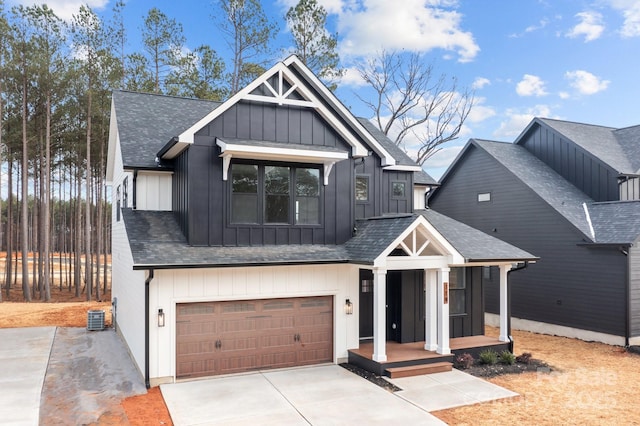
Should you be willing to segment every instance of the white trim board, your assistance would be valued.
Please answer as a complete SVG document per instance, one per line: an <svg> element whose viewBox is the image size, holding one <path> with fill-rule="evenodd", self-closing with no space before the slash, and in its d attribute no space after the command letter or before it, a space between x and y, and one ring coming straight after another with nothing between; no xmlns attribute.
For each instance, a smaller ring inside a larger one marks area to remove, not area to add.
<svg viewBox="0 0 640 426"><path fill-rule="evenodd" d="M512 317L511 322L513 329L549 335L559 336L577 339L590 342L593 341L612 345L621 346L625 346L625 338L620 336L563 326L547 323L523 319ZM499 323L499 315L485 312L485 324L490 326L497 327Z"/></svg>

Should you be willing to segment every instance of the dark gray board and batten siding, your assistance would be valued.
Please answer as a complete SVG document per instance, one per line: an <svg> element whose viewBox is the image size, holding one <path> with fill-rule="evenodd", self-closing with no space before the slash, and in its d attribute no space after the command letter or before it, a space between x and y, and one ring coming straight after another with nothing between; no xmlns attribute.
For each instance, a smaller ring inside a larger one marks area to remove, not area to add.
<svg viewBox="0 0 640 426"><path fill-rule="evenodd" d="M617 178L618 172L554 130L546 127L537 125L533 127L518 143L587 195L596 201L612 201L619 200L620 196Z"/></svg>
<svg viewBox="0 0 640 426"><path fill-rule="evenodd" d="M320 225L251 225L230 223L230 183L222 180L222 161L216 142L216 137L275 142L294 145L314 145L338 148L350 153L352 148L313 110L288 106L278 106L270 104L239 102L197 133L191 146L174 162L176 169L174 187L178 191L174 196L175 207L190 245L197 246L236 246L294 244L341 244L352 237L355 215L355 202L354 185L355 179L354 160L350 158L336 163L329 177L328 185L322 185L320 200L321 208ZM389 213L401 213L410 212L412 208L412 172L382 172L379 158L374 155L364 160L365 167L371 170L372 177L370 192L375 209L364 211L365 217ZM392 179L407 181L405 199L390 199L388 191Z"/></svg>
<svg viewBox="0 0 640 426"><path fill-rule="evenodd" d="M489 155L475 146L471 146L465 155L448 174L447 179L429 200L432 209L540 256L540 260L527 268L510 274L512 313L515 317L619 335L624 335L626 289L623 263L626 259L616 250L589 248L579 244L584 243L584 235L529 188ZM498 313L499 292L497 271L492 271L492 279L485 282L485 303L488 312ZM491 202L478 202L478 193L491 193Z"/></svg>

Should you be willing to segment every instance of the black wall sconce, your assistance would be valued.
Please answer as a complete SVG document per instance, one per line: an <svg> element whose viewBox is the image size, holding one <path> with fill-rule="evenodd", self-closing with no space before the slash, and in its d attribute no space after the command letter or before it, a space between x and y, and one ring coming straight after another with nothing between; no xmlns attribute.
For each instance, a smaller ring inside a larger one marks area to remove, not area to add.
<svg viewBox="0 0 640 426"><path fill-rule="evenodd" d="M353 303L349 300L351 299L346 299L345 304L345 314L350 315L354 314L353 313Z"/></svg>
<svg viewBox="0 0 640 426"><path fill-rule="evenodd" d="M159 309L158 310L158 327L164 327L165 325L165 315L162 308L161 308Z"/></svg>

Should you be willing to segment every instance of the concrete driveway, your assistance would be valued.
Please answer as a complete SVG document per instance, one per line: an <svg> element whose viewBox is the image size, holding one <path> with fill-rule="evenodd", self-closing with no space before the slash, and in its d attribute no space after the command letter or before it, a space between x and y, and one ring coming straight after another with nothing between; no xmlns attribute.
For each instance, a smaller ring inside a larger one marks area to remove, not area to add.
<svg viewBox="0 0 640 426"><path fill-rule="evenodd" d="M55 334L55 327L35 327L33 328L16 328L0 329L0 393L0 423L10 425L38 425L40 400L44 379Z"/></svg>
<svg viewBox="0 0 640 426"><path fill-rule="evenodd" d="M161 386L162 393L174 423L179 426L194 425L246 425L250 424L271 425L394 425L443 425L444 423L428 412L432 410L463 405L512 396L516 394L482 380L457 371L392 381L404 390L392 393L336 365L325 365L303 368L269 371L171 384Z"/></svg>
<svg viewBox="0 0 640 426"><path fill-rule="evenodd" d="M143 380L130 357L122 340L113 330L91 331L81 328L32 327L0 329L0 424L14 425L109 424L127 424L127 417L119 403L128 396L146 393Z"/></svg>

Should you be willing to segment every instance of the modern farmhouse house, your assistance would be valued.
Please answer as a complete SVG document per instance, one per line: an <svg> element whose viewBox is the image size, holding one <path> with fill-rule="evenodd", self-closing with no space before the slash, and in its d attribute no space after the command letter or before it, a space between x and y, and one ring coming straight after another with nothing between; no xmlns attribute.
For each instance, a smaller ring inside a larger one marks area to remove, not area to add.
<svg viewBox="0 0 640 426"><path fill-rule="evenodd" d="M510 284L513 324L516 328L623 345L640 345L640 141L640 126L619 129L536 117L513 143L470 140L441 179L441 185L429 199L430 206L439 212L541 256L540 262L514 276ZM487 281L487 311L499 312L497 282Z"/></svg>
<svg viewBox="0 0 640 426"><path fill-rule="evenodd" d="M508 272L513 266L537 259L531 254L430 210L414 210L414 189L422 201L430 181L412 160L367 121L356 119L296 56L277 64L224 103L118 91L113 94L107 177L113 193L113 292L115 321L148 385L198 377L270 368L350 361L384 374L409 362L417 364L452 360L452 351L508 345ZM499 269L500 297L500 339L484 337L484 280L488 265ZM401 344L413 345L412 359L394 359L393 348Z"/></svg>

